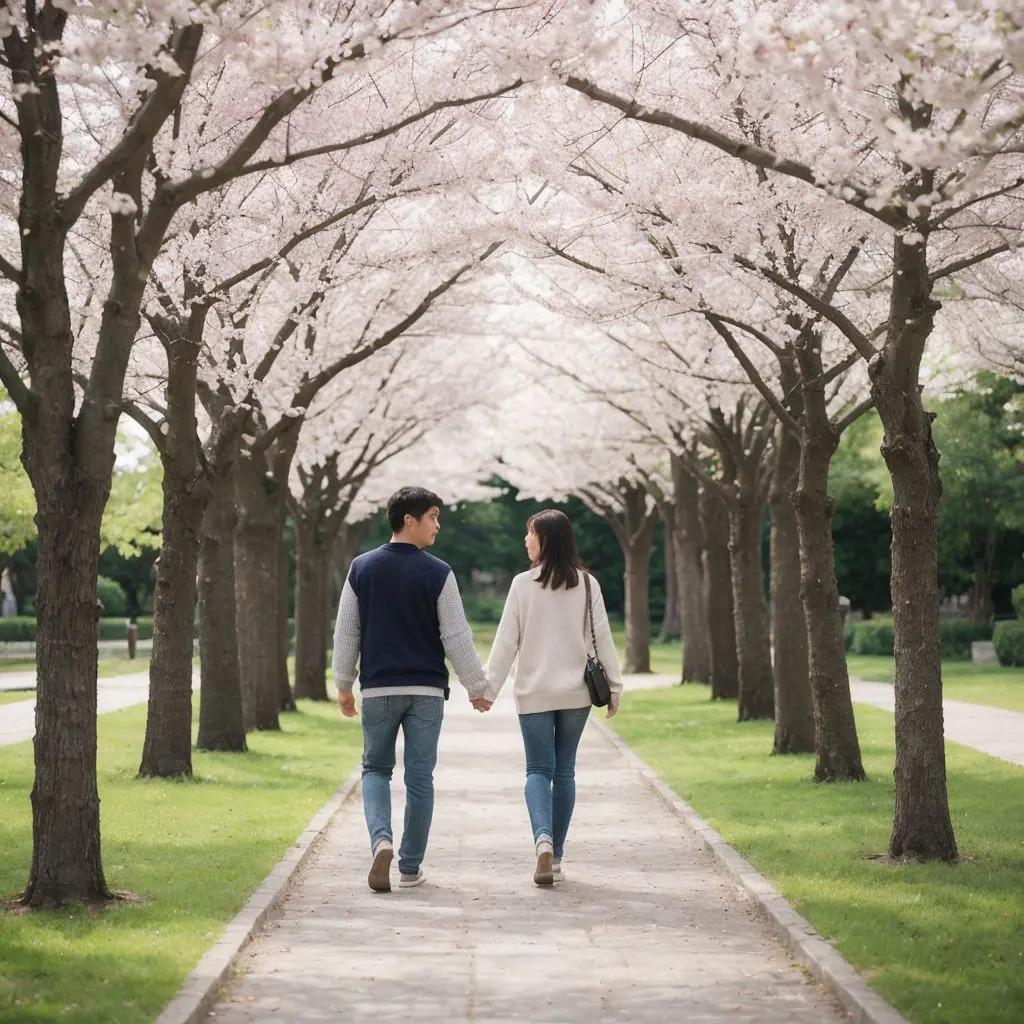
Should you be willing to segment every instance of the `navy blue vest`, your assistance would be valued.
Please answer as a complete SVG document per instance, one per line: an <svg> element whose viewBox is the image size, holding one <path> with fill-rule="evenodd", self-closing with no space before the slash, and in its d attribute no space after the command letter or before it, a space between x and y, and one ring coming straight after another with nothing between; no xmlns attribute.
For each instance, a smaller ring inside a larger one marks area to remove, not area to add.
<svg viewBox="0 0 1024 1024"><path fill-rule="evenodd" d="M437 611L437 602L451 569L446 563L409 543L389 543L353 559L348 579L357 597L360 620L360 685L363 690L394 686L432 686L448 698L448 676Z"/></svg>

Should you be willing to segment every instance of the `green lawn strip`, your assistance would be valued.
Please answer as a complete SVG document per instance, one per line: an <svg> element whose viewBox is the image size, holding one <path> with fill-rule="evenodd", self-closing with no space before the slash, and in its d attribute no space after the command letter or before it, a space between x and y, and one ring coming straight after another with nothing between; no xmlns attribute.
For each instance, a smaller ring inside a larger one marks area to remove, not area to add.
<svg viewBox="0 0 1024 1024"><path fill-rule="evenodd" d="M120 904L100 914L79 907L58 912L0 915L0 1022L6 1024L59 1021L77 1024L150 1024L216 938L357 762L362 740L359 725L341 720L334 705L302 702L300 714L282 714L282 732L251 734L249 754L193 754L195 782L135 781L146 719L145 705L105 715L99 718L99 763L104 865L109 886L142 896L141 905ZM30 790L32 782L32 745L24 743L0 750L0 895L9 898L25 885L31 850Z"/></svg>
<svg viewBox="0 0 1024 1024"><path fill-rule="evenodd" d="M811 757L771 757L772 722L736 724L734 705L709 703L702 690L683 688L633 693L613 725L636 752L784 894L871 982L874 988L915 1024L1018 1024L1024 1017L1024 770L951 743L947 747L950 800L961 853L975 859L953 867L942 865L890 866L865 858L885 851L890 831L893 799L893 719L888 713L857 706L857 721L869 783L830 786L811 783Z"/></svg>
<svg viewBox="0 0 1024 1024"><path fill-rule="evenodd" d="M34 691L4 691L0 693L0 704L9 704L34 699Z"/></svg>
<svg viewBox="0 0 1024 1024"><path fill-rule="evenodd" d="M945 661L942 666L944 698L1002 708L1024 713L1024 670L992 665L978 665L964 661ZM893 682L893 658L851 655L847 658L850 675L868 681Z"/></svg>
<svg viewBox="0 0 1024 1024"><path fill-rule="evenodd" d="M129 659L125 657L102 658L98 663L98 675L102 678L112 677L131 674L148 673L149 667L149 658ZM12 672L21 672L34 671L36 663L34 659L5 659L0 661L0 674Z"/></svg>

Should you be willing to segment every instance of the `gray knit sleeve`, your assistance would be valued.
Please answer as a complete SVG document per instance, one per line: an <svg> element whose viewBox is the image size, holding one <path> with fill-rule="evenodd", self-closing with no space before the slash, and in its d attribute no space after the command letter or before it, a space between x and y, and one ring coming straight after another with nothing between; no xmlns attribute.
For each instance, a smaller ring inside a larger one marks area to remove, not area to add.
<svg viewBox="0 0 1024 1024"><path fill-rule="evenodd" d="M443 647L461 683L466 687L471 697L480 696L486 684L486 675L473 642L472 633L464 612L460 594L454 573L450 571L437 602L438 619Z"/></svg>
<svg viewBox="0 0 1024 1024"><path fill-rule="evenodd" d="M332 665L335 684L339 691L350 692L353 688L356 676L356 667L360 649L361 629L357 596L347 578L341 593L335 627L333 657Z"/></svg>

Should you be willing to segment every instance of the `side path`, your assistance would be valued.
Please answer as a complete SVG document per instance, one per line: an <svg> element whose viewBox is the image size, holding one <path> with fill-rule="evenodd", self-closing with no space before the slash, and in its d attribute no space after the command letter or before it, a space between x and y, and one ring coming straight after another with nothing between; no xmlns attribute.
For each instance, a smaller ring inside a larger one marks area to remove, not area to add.
<svg viewBox="0 0 1024 1024"><path fill-rule="evenodd" d="M321 845L284 901L280 916L241 956L242 976L231 984L214 1010L218 1024L266 1022L498 1022L540 1024L617 1021L658 1024L679 1019L702 1024L836 1024L848 1018L799 970L790 966L787 953L740 893L598 729L588 726L580 754L578 803L565 863L566 881L546 890L534 886L532 846L522 794L523 756L513 703L504 696L487 716L474 714L458 690L447 706L440 754L434 827L424 869L429 879L421 888L374 895L365 884L368 850L358 791L335 818ZM394 816L396 826L403 820L402 786L396 778Z"/></svg>
<svg viewBox="0 0 1024 1024"><path fill-rule="evenodd" d="M148 671L135 674L103 678L98 681L98 713L100 714L147 702L149 690L149 677ZM32 694L26 692L26 700L7 704L0 704L0 747L33 739L35 728L35 700ZM198 689L199 677L197 672L193 679L193 689ZM30 685L34 685L34 673L28 673Z"/></svg>
<svg viewBox="0 0 1024 1024"><path fill-rule="evenodd" d="M952 741L1017 765L1024 766L1024 713L954 700L943 700L944 735L947 741ZM851 691L854 702L870 705L890 712L894 711L894 687L889 683L869 682L851 678Z"/></svg>

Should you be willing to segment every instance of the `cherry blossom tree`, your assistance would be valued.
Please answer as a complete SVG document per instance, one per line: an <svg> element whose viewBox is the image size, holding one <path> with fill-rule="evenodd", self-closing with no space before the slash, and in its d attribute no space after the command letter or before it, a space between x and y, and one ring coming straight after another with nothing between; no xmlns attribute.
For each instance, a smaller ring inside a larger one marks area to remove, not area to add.
<svg viewBox="0 0 1024 1024"><path fill-rule="evenodd" d="M567 74L566 85L632 121L701 141L748 164L804 183L889 229L892 237L888 320L880 349L833 304L810 295L798 296L847 336L869 362L872 395L886 431L882 452L893 478L893 592L896 638L896 803L889 851L892 858L955 859L958 851L949 818L944 765L938 625L937 548L938 458L917 383L922 357L940 309L936 287L955 275L1008 251L1020 237L1021 135L1024 116L1017 73L1022 59L1019 13L1012 3L952 6L936 1L913 7L862 2L823 5L793 0L767 8L687 6L670 12L655 2L638 12L679 45L663 49L666 35L643 35L646 54L619 52L585 75ZM772 129L765 145L751 144L736 131L736 108ZM678 97L671 71L696 57L704 71L688 77L689 95ZM658 52L657 68L638 81L623 59L646 68ZM700 121L676 111L696 100L702 112Z"/></svg>

